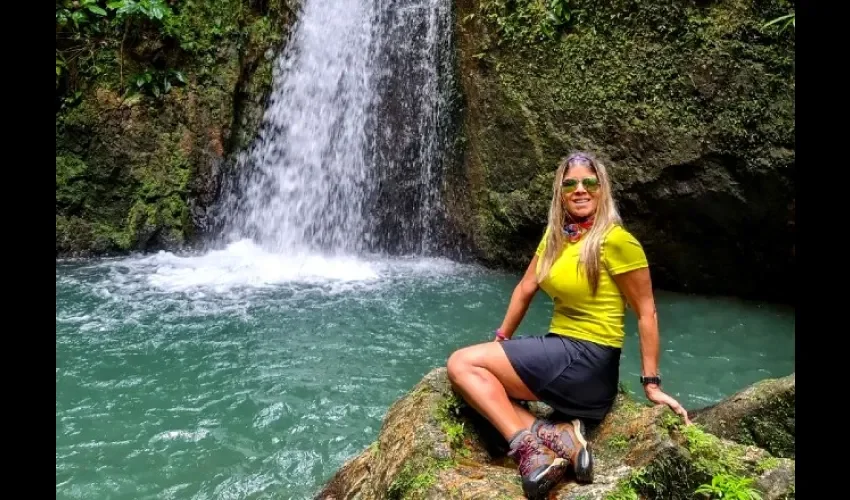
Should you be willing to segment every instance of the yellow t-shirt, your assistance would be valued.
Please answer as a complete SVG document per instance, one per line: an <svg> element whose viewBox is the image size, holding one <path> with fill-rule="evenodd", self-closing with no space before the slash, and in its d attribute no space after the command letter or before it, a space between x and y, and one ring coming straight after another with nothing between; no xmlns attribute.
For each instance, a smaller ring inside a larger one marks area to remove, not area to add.
<svg viewBox="0 0 850 500"><path fill-rule="evenodd" d="M615 225L609 231L602 243L600 277L597 295L593 297L589 281L578 265L582 240L573 244L567 242L552 266L549 275L540 283L540 288L550 296L554 303L553 316L550 325L550 332L615 347L623 347L626 300L611 276L649 266L642 245L623 226ZM542 259L548 235L548 228L535 252Z"/></svg>

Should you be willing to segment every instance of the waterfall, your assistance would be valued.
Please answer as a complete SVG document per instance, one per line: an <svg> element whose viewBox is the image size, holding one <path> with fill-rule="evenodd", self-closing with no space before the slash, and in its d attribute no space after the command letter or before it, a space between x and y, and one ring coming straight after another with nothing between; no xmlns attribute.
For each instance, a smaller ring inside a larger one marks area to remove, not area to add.
<svg viewBox="0 0 850 500"><path fill-rule="evenodd" d="M235 185L220 207L225 221L223 236L229 241L249 239L269 252L290 255L355 255L367 252L426 255L433 252L441 211L441 179L448 134L447 89L451 84L451 9L446 0L305 0L289 41L277 60L270 99L256 141L238 157Z"/></svg>

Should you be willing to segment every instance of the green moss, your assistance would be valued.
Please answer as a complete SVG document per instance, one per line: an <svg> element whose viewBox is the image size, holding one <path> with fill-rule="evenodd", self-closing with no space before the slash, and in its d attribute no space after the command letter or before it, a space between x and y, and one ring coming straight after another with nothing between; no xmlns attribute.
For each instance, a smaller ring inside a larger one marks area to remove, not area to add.
<svg viewBox="0 0 850 500"><path fill-rule="evenodd" d="M674 500L682 500L691 498L690 494L696 486L706 481L711 476L704 473L699 467L695 467L690 457L683 454L677 448L670 448L659 454L650 465L641 470L640 475L631 481L632 487L643 496L651 498L664 498Z"/></svg>
<svg viewBox="0 0 850 500"><path fill-rule="evenodd" d="M666 410L661 416L659 424L661 428L669 432L675 429L679 428L682 422L680 417L671 411Z"/></svg>
<svg viewBox="0 0 850 500"><path fill-rule="evenodd" d="M792 391L784 397L779 397L767 395L763 398L765 403L757 413L749 415L737 424L740 430L737 439L738 441L758 446L765 449L775 456L785 458L795 458L795 432L793 427L795 418L795 395ZM759 390L758 386L754 389Z"/></svg>
<svg viewBox="0 0 850 500"><path fill-rule="evenodd" d="M619 451L624 450L628 447L629 443L628 439L624 436L620 435L617 435L612 437L607 441L607 445L614 449Z"/></svg>
<svg viewBox="0 0 850 500"><path fill-rule="evenodd" d="M86 201L88 194L85 189L88 166L80 159L72 155L56 156L56 206L72 212L80 211L83 207Z"/></svg>
<svg viewBox="0 0 850 500"><path fill-rule="evenodd" d="M757 463L756 470L759 474L775 468L779 466L780 462L778 458L770 456L761 460Z"/></svg>
<svg viewBox="0 0 850 500"><path fill-rule="evenodd" d="M671 439L669 445L662 448L649 464L636 470L618 482L616 489L605 498L612 500L619 500L643 498L662 498L674 500L692 499L695 490L703 485L713 488L742 487L757 480L758 476L780 465L780 460L768 455L755 462L749 455L747 446L729 441L725 441L707 432L699 424L685 425L669 409L659 417L658 425ZM617 440L617 435L605 445Z"/></svg>
<svg viewBox="0 0 850 500"><path fill-rule="evenodd" d="M434 417L441 429L446 435L451 448L463 456L469 455L470 451L465 443L465 439L471 437L471 432L461 418L461 410L463 403L453 392L449 396L441 400L434 409Z"/></svg>
<svg viewBox="0 0 850 500"><path fill-rule="evenodd" d="M70 216L56 215L56 241L57 253L64 252L78 254L84 254L90 251L103 254L108 253L116 248L116 242L121 238L122 232L121 228L98 222L92 222L76 216Z"/></svg>
<svg viewBox="0 0 850 500"><path fill-rule="evenodd" d="M706 432L697 425L679 427L686 440L684 444L691 454L695 467L700 471L711 477L721 474L747 474L743 460L746 450L743 446L730 443L724 443L717 437Z"/></svg>
<svg viewBox="0 0 850 500"><path fill-rule="evenodd" d="M131 189L125 185L112 185L115 169L96 162L90 163L70 152L63 152L56 155L56 239L57 253L85 253L89 251L100 253L108 253L117 249L123 224L121 220Z"/></svg>
<svg viewBox="0 0 850 500"><path fill-rule="evenodd" d="M86 101L63 117L57 140L60 150L81 149L87 154L88 162L69 152L57 155L57 251L74 252L92 251L96 253L144 248L152 238L174 245L182 244L190 230L190 216L187 204L192 165L184 139L192 135L185 126L177 126L175 131L169 130L171 116L164 114L157 118L144 116L136 120L137 133L121 135L119 122L102 116L104 104L94 101ZM87 148L81 148L80 140L85 140ZM69 231L72 226L77 232Z"/></svg>
<svg viewBox="0 0 850 500"><path fill-rule="evenodd" d="M706 432L697 425L685 426L675 420L665 420L663 416L660 424L666 431L677 436L673 442L681 442L681 447L673 445L662 450L649 465L635 471L626 478L620 481L616 489L608 498L612 500L618 500L630 498L667 498L674 500L692 499L692 492L702 484L710 483L712 478L721 476L740 477L754 479L757 469L745 460L746 450L744 446L722 441L717 437ZM768 468L771 464L768 459L760 464Z"/></svg>
<svg viewBox="0 0 850 500"><path fill-rule="evenodd" d="M640 402L630 395L625 395L618 398L616 409L617 414L627 418L638 415L647 408L648 404Z"/></svg>
<svg viewBox="0 0 850 500"><path fill-rule="evenodd" d="M409 500L423 498L428 489L435 483L439 470L452 467L456 464L451 460L439 460L429 457L422 459L414 459L407 462L391 484L387 492L388 500Z"/></svg>
<svg viewBox="0 0 850 500"><path fill-rule="evenodd" d="M605 496L605 500L639 500L638 488L642 487L645 483L645 469L637 469L621 480L617 483L616 488Z"/></svg>
<svg viewBox="0 0 850 500"><path fill-rule="evenodd" d="M526 267L544 228L551 191L551 177L561 158L575 148L597 151L608 161L626 223L648 219L652 223L634 231L659 263L653 275L673 280L670 286L682 286L684 273L671 271L678 261L673 256L700 250L707 245L686 241L679 226L668 228L669 220L653 202L659 199L692 201L722 185L732 200L726 206L752 199L762 184L743 184L757 174L772 174L770 200L757 205L759 214L769 211L784 218L792 192L787 188L794 147L794 36L763 27L764 22L788 11L788 3L780 1L755 4L731 0L704 5L692 2L570 1L567 10L577 14L553 36L540 39L523 35L535 31L550 3L504 2L504 10L494 19L492 6L501 0L459 3L460 46L463 52L460 73L466 100L464 171L472 173L469 186L450 187L476 196L468 201L473 244L487 263L519 269ZM688 163L712 158L724 168L709 170L699 186L687 181L702 171ZM734 275L742 268L731 255L730 265L717 266ZM506 19L521 26L506 32ZM653 186L669 167L670 174ZM717 282L735 282L726 275Z"/></svg>
<svg viewBox="0 0 850 500"><path fill-rule="evenodd" d="M204 207L211 201L215 184L213 164L224 160L231 151L245 146L256 130L264 97L270 88L272 58L265 57L267 51L277 52L291 17L291 2L276 0L261 2L238 0L205 2L189 0L175 4L161 22L116 24L107 19L97 29L75 32L71 41L56 50L95 55L75 58L57 91L56 139L57 143L57 254L117 252L162 247L177 248L195 236L189 205ZM152 80L142 88L133 85L135 77L147 74Z"/></svg>

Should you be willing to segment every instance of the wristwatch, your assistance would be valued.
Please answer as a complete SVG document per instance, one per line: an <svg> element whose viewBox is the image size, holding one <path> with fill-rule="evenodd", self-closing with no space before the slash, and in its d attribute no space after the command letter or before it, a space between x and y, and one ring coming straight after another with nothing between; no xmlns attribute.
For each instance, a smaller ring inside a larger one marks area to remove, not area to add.
<svg viewBox="0 0 850 500"><path fill-rule="evenodd" d="M642 385L653 384L660 385L661 383L661 378L658 376L641 376L640 381Z"/></svg>

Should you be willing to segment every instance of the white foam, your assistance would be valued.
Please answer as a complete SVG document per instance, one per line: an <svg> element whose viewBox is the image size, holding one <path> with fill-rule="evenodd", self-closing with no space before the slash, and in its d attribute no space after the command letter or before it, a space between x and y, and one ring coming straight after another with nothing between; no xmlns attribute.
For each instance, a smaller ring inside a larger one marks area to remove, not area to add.
<svg viewBox="0 0 850 500"><path fill-rule="evenodd" d="M329 257L318 255L287 255L270 253L246 239L232 244L223 249L211 251L205 254L183 256L168 252L163 252L140 258L129 258L122 261L108 263L111 267L136 276L143 276L149 286L167 292L183 292L192 291L200 293L204 291L222 293L234 288L272 286L287 283L324 284L335 282L357 282L377 280L380 276L375 265L359 259L348 257Z"/></svg>
<svg viewBox="0 0 850 500"><path fill-rule="evenodd" d="M187 329L201 328L210 317L228 317L251 323L256 311L271 308L297 316L303 308L331 308L340 301L353 301L367 306L377 299L390 312L402 310L407 291L428 289L441 290L450 281L452 290L478 287L481 281L472 277L485 269L439 258L391 257L378 255L352 256L296 255L271 252L249 241L239 241L224 248L196 254L179 254L164 252L150 255L98 260L87 265L70 267L56 279L63 290L77 288L92 300L92 310L66 310L57 305L56 321L81 334L113 332L130 325L134 330L155 322L161 325L153 338L142 336L134 340L137 349L146 350L156 341L171 346L168 336L172 328ZM92 342L103 343L101 349L109 349L113 336L89 336ZM62 292L57 293L57 304Z"/></svg>
<svg viewBox="0 0 850 500"><path fill-rule="evenodd" d="M210 431L206 429L199 429L194 431L178 430L167 431L161 432L151 438L148 442L153 443L163 441L170 441L179 440L191 442L197 442L207 437L210 433Z"/></svg>

